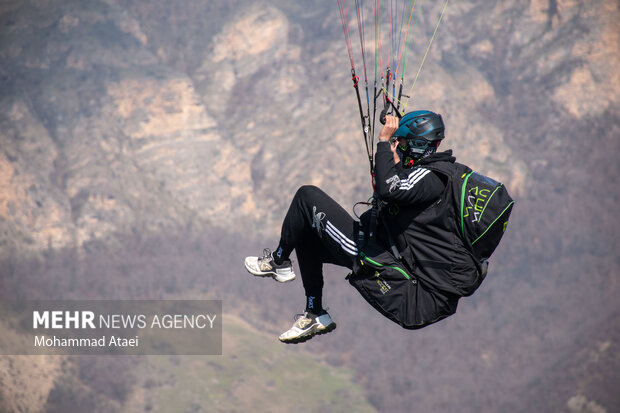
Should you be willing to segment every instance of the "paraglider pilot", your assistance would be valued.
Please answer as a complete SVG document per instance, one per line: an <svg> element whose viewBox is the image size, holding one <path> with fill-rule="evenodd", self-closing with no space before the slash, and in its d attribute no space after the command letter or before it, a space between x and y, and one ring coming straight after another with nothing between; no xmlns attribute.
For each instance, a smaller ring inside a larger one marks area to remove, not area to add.
<svg viewBox="0 0 620 413"><path fill-rule="evenodd" d="M245 259L245 267L252 275L272 278L279 282L290 282L296 277L290 256L295 249L306 297L305 312L299 315L292 327L278 337L284 343L297 343L335 329L336 324L323 306L322 297L323 283L322 264L330 263L353 270L353 278L364 273L377 288L377 302L363 296L377 309L406 328L420 328L449 316L456 311L458 299L464 295L455 285L459 283L458 277L469 274L481 279L481 264L455 240L454 229L447 223L450 209L443 206L441 200L449 181L448 177L455 160L451 151L436 152L444 137L445 128L441 115L425 110L407 113L401 119L389 115L379 134L374 169L376 208L363 214L359 221L354 219L332 198L315 186L300 186L293 199L283 222L279 244L274 251L265 248L263 256L250 256ZM432 260L421 260L438 254L446 256L444 261L451 262L451 269L433 268ZM384 268L399 270L394 274L402 278L402 283L393 280L387 275L381 279ZM391 256L393 263L372 259L372 257ZM400 255L394 258L394 246ZM373 238L369 240L369 233L374 233Z"/></svg>

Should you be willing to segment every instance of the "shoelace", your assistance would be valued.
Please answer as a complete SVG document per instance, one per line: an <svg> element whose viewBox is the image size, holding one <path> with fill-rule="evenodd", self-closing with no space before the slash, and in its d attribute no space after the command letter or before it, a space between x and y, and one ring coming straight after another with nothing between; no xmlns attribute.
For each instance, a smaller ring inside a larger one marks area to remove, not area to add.
<svg viewBox="0 0 620 413"><path fill-rule="evenodd" d="M264 248L263 252L263 256L259 259L260 261L269 260L269 261L273 259L272 253L270 249L268 248Z"/></svg>
<svg viewBox="0 0 620 413"><path fill-rule="evenodd" d="M296 314L294 317L295 322L294 325L295 326L299 328L303 328L312 320L308 317L307 316L307 312L302 313L304 314Z"/></svg>
<svg viewBox="0 0 620 413"><path fill-rule="evenodd" d="M294 320L295 322L299 319L303 317L307 318L306 316L307 312L303 312L305 313L299 313L294 315Z"/></svg>
<svg viewBox="0 0 620 413"><path fill-rule="evenodd" d="M308 312L303 312L305 313L299 313L294 315L294 321L297 322L297 320L298 320L303 317L304 318L310 318L308 317L307 316ZM322 309L326 312L326 314L329 309L329 307ZM315 317L319 317L318 315Z"/></svg>

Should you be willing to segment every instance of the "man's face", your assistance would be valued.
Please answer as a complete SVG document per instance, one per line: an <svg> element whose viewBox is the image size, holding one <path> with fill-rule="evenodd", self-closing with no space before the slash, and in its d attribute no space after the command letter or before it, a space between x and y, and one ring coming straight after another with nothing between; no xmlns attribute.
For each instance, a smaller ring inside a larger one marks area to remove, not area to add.
<svg viewBox="0 0 620 413"><path fill-rule="evenodd" d="M393 145L395 145L394 150L395 148L395 153L397 154L401 161L402 161L404 156L408 152L407 141L405 138L401 137L394 137L393 140Z"/></svg>

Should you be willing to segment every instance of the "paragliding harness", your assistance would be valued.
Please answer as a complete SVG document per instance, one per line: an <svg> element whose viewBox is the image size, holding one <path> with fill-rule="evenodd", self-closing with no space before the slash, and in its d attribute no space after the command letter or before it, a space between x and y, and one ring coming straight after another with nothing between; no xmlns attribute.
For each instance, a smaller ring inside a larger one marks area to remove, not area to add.
<svg viewBox="0 0 620 413"><path fill-rule="evenodd" d="M383 315L407 329L420 328L451 314L420 322L419 310L407 301L415 299L419 282L425 288L429 287L428 279L439 280L444 284L440 294L447 293L455 297L469 296L475 292L485 278L488 265L487 261L499 243L505 231L514 203L503 184L473 171L465 165L445 162L431 162L423 166L447 178L447 185L439 201L428 208L438 208L434 214L450 234L458 234L464 249L445 254L460 262L471 263L456 274L451 274L453 262L439 262L432 249L420 244L407 246L409 257L414 249L415 261L403 258L401 253L396 247L388 226L381 216L380 208L377 214L370 213L369 222L360 224L359 253L354 262L349 281L368 302ZM389 242L389 250L379 243L371 227L378 224L383 226L382 239ZM454 243L443 239L446 250ZM366 238L363 230L366 226L370 229Z"/></svg>
<svg viewBox="0 0 620 413"><path fill-rule="evenodd" d="M397 248L386 223L378 215L378 200L375 194L369 222L365 223L360 222L358 237L359 253L353 262L352 273L347 276L349 283L356 288L365 300L379 312L391 320L408 329L414 329L424 327L416 321L416 315L407 310L407 298L414 294L418 281L406 264ZM378 222L383 224L390 249L386 250L378 241L376 237L376 226ZM368 234L363 230L368 227Z"/></svg>

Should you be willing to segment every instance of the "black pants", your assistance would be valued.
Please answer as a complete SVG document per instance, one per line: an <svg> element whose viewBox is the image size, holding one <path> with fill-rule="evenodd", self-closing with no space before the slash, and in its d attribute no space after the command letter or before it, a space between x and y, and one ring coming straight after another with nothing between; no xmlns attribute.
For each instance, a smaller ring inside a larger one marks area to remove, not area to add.
<svg viewBox="0 0 620 413"><path fill-rule="evenodd" d="M331 263L351 269L354 259L357 254L356 235L357 222L335 201L320 189L314 186L302 186L297 191L292 201L283 223L280 244L290 250L295 249L300 268L303 285L307 296L321 296L324 282L322 268L324 263Z"/></svg>

